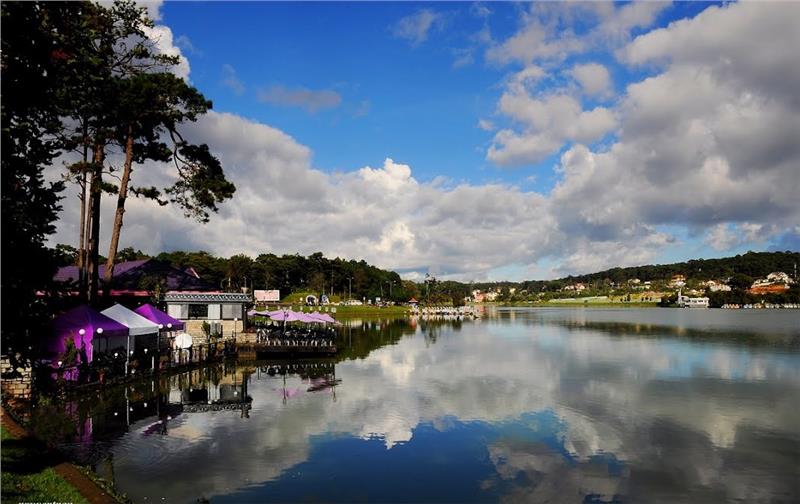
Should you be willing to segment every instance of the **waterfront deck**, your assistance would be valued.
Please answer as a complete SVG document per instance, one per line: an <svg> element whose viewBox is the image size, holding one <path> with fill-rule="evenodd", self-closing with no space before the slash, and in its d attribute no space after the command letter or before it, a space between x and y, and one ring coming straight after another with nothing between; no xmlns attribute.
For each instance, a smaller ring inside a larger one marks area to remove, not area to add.
<svg viewBox="0 0 800 504"><path fill-rule="evenodd" d="M268 342L258 343L247 343L239 344L237 348L238 358L242 360L256 360L274 358L301 357L318 357L331 356L337 354L337 347L334 343L314 345L308 344L299 344L299 342L286 341Z"/></svg>

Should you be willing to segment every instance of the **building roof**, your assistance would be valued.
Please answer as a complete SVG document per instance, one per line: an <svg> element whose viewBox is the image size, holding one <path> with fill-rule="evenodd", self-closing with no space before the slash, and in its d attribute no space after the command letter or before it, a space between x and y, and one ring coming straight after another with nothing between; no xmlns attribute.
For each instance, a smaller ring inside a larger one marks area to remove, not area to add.
<svg viewBox="0 0 800 504"><path fill-rule="evenodd" d="M189 272L175 267L166 262L155 259L142 259L144 260L126 261L116 264L112 280L111 289L118 294L146 292L147 288L145 280L149 278L166 280L166 290L214 291L216 287L201 279L193 270ZM78 281L79 274L77 266L67 266L59 269L54 278L56 282L73 283ZM105 272L105 265L100 265L97 270L102 285Z"/></svg>
<svg viewBox="0 0 800 504"><path fill-rule="evenodd" d="M168 292L164 295L164 302L181 303L248 303L252 302L252 298L250 294L231 292L196 292L174 291Z"/></svg>

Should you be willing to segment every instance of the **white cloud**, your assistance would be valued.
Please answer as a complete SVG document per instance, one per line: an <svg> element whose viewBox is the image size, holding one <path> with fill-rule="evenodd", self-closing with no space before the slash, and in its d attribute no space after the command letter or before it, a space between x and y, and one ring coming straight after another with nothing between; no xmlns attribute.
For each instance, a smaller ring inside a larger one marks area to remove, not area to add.
<svg viewBox="0 0 800 504"><path fill-rule="evenodd" d="M172 31L168 26L155 24L152 28L148 27L143 27L143 31L148 38L153 41L159 53L170 56L177 56L179 60L178 64L171 68L172 73L183 79L188 80L190 72L190 66L188 60L182 53L180 48L174 43Z"/></svg>
<svg viewBox="0 0 800 504"><path fill-rule="evenodd" d="M412 159L388 158L380 164L330 174L313 167L311 149L279 130L232 114L212 112L186 128L187 139L208 143L239 190L204 227L184 219L176 209L155 207L137 199L130 200L121 243L152 252L176 249L205 249L220 255L324 251L325 255L356 258L416 275L438 268L445 277L478 278L495 269L514 264L530 268L546 257L558 273L587 272L615 265L648 262L675 240L663 231L665 225L686 226L719 248L769 240L800 223L800 171L800 105L793 90L800 89L800 73L792 58L800 27L797 4L734 4L709 8L696 17L638 37L618 53L625 63L653 66L652 77L629 84L613 108L597 107L587 110L569 88L543 93L538 86L549 77L547 67L533 62L506 80L497 110L511 125L478 124L498 128L486 157L499 164L527 163L564 150L556 168L557 184L546 195L500 184L463 184L452 186L415 179ZM283 90L285 100L311 110L338 104L341 97ZM77 204L67 200L54 242L76 242ZM170 178L165 168L142 167L134 173L134 185L167 184ZM600 150L587 146L612 132L616 136ZM106 197L105 216L113 212L111 199Z"/></svg>
<svg viewBox="0 0 800 504"><path fill-rule="evenodd" d="M427 40L430 30L436 28L440 28L443 22L443 18L441 14L429 9L422 9L414 14L403 17L392 27L392 32L395 37L406 40L415 46L419 45Z"/></svg>
<svg viewBox="0 0 800 504"><path fill-rule="evenodd" d="M531 4L528 10L521 17L521 26L517 32L502 43L494 44L487 48L486 57L487 61L500 64L515 62L527 65L537 61L559 62L574 54L579 54L599 46L617 47L629 40L631 30L635 28L646 28L654 22L657 16L670 3L662 2L634 2L619 7L609 2L545 2ZM579 32L575 29L576 19L580 19L583 24L589 24L590 28Z"/></svg>
<svg viewBox="0 0 800 504"><path fill-rule="evenodd" d="M470 5L469 12L474 16L480 18L487 18L492 15L492 11L484 3L476 2L471 4Z"/></svg>
<svg viewBox="0 0 800 504"><path fill-rule="evenodd" d="M654 226L668 224L708 230L707 243L722 251L746 243L763 243L800 220L800 172L796 171L800 152L800 104L796 97L800 76L791 47L800 45L800 9L797 4L768 4L747 3L708 8L694 19L683 20L640 36L618 51L620 59L634 65L649 65L658 71L649 78L629 84L614 109L583 110L580 101L566 89L537 93L538 80L522 86L512 77L500 99L497 110L515 125L499 130L486 156L496 164L522 164L541 160L571 141L573 145L563 154L557 173L562 177L547 199L558 219L558 229L575 237L573 251L562 259L562 271L597 269L602 256L624 265L626 258L644 262L664 246L653 242L637 252L638 245L657 236ZM592 79L584 67L571 71L586 93L600 93L604 78ZM595 152L584 145L614 130L618 132L613 144ZM629 13L624 24L648 24L653 13ZM620 244L627 243L623 257L613 253Z"/></svg>
<svg viewBox="0 0 800 504"><path fill-rule="evenodd" d="M280 106L299 107L303 108L310 113L314 113L320 110L328 108L334 108L341 104L342 100L341 95L335 91L326 89L320 90L311 90L303 87L293 88L287 88L278 84L269 88L258 91L258 99L262 102Z"/></svg>
<svg viewBox="0 0 800 504"><path fill-rule="evenodd" d="M744 244L751 244L755 243L762 244L780 232L780 228L774 225L746 222L734 224L720 223L710 228L707 233L704 241L714 249L720 251L727 251Z"/></svg>
<svg viewBox="0 0 800 504"><path fill-rule="evenodd" d="M574 79L576 79L581 86L584 93L589 96L604 96L610 93L612 84L610 74L605 66L595 63L575 65L570 72Z"/></svg>
<svg viewBox="0 0 800 504"><path fill-rule="evenodd" d="M486 156L489 160L500 165L516 165L540 161L558 150L566 141L590 142L601 138L616 127L617 122L613 112L605 107L597 107L591 110L583 110L581 104L577 99L565 94L555 94L539 98L531 96L528 91L514 85L500 97L499 112L510 118L522 127L522 132L517 132L511 129L502 129L496 134Z"/></svg>
<svg viewBox="0 0 800 504"><path fill-rule="evenodd" d="M470 65L474 62L474 48L465 48L463 49L458 49L452 50L455 58L452 64L452 68L461 68Z"/></svg>
<svg viewBox="0 0 800 504"><path fill-rule="evenodd" d="M631 29L646 27L653 23L657 15L667 4L654 2L629 4L619 7L610 3L589 2L585 3L535 3L522 13L520 29L504 41L488 43L485 59L496 64L521 64L523 68L507 80L497 108L515 123L498 131L487 153L487 159L499 165L520 165L539 162L558 151L571 142L588 143L599 140L617 128L615 111L602 107L584 110L580 95L590 98L610 98L613 90L611 77L607 68L599 63L591 62L575 65L569 70L559 70L557 66L569 57L591 51L609 51L629 41ZM558 84L566 75L575 80L580 87L580 94L574 84Z"/></svg>
<svg viewBox="0 0 800 504"><path fill-rule="evenodd" d="M478 122L478 126L481 130L486 131L492 131L496 128L495 127L494 123L490 120L486 119L480 119Z"/></svg>
<svg viewBox="0 0 800 504"><path fill-rule="evenodd" d="M175 45L190 54L197 55L203 54L200 50L195 47L189 37L185 35L179 35L175 40Z"/></svg>
<svg viewBox="0 0 800 504"><path fill-rule="evenodd" d="M222 84L226 87L232 90L235 94L239 95L243 94L245 90L245 86L239 77L234 67L228 64L224 64L222 67Z"/></svg>
<svg viewBox="0 0 800 504"><path fill-rule="evenodd" d="M719 345L710 350L692 351L674 339L640 337L649 324L632 312L630 325L614 324L615 334L608 334L608 314L574 312L574 317L549 322L516 311L517 330L511 330L503 318L460 326L458 331L428 323L427 331L441 331L442 337L432 345L421 327L394 343L374 350L366 357L336 363L336 402L330 392L307 392L310 383L297 375L250 374L248 393L253 398L249 421L234 415L179 415L169 423L170 436L141 437L142 424L132 426L129 441L117 444L115 467L123 489L128 485L135 497L163 495L164 482L170 482L172 495L204 495L213 500L219 490L230 493L288 475L310 456L323 434L383 440L387 450L412 439L420 423L446 429L448 419L474 423L501 435L487 437L488 459L497 465L498 476L515 485L503 487L510 501L562 501L564 495L603 495L610 499L621 492L635 501L655 499L666 501L689 486L701 486L711 494L729 495L738 500L753 500L753 489L791 492L791 473L750 475L750 468L735 469L721 462L753 454L753 444L764 438L744 434L757 425L775 439L792 438L797 430L796 402L790 393L800 384L800 373L795 362L771 351L744 355L738 348ZM149 479L139 475L152 467L152 445L170 454L170 464ZM648 475L669 474L655 494L652 486L643 488L630 468L640 468ZM747 399L721 392L733 376L747 386ZM207 478L177 478L169 474L191 464ZM233 428L248 443L218 443ZM610 341L626 331L640 334L620 345ZM626 461L622 470L608 471L610 461ZM675 471L688 459L694 460L690 471ZM536 439L551 439L558 445L545 447ZM556 421L536 422L540 413ZM675 383L701 383L705 385L678 387ZM670 393L657 393L667 382ZM284 402L284 386L292 396ZM716 324L715 331L733 328ZM532 436L512 435L528 431ZM690 320L687 328L697 330Z"/></svg>

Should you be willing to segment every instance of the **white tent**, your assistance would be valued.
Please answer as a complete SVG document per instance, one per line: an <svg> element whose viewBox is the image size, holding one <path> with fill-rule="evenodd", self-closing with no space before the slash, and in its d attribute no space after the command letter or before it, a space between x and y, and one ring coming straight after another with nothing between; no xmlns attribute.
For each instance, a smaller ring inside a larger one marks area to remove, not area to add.
<svg viewBox="0 0 800 504"><path fill-rule="evenodd" d="M119 304L115 305L100 312L104 315L124 325L129 328L129 335L136 336L148 334L157 334L159 330L158 325L135 312Z"/></svg>
<svg viewBox="0 0 800 504"><path fill-rule="evenodd" d="M100 313L124 325L129 328L129 334L127 340L127 348L125 366L125 372L128 373L128 368L131 354L133 353L131 346L131 338L133 338L135 347L136 336L153 335L158 335L159 331L158 325L135 312L119 304L115 304Z"/></svg>

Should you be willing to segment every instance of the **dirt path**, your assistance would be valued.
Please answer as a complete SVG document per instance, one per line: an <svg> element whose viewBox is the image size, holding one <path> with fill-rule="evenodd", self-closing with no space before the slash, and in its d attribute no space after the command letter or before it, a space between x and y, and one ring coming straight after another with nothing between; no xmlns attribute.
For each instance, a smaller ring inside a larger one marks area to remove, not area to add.
<svg viewBox="0 0 800 504"><path fill-rule="evenodd" d="M71 485L78 490L83 497L91 504L120 504L117 500L100 487L71 463L62 462L52 467L58 474ZM0 417L3 427L13 436L18 439L23 439L29 436L28 432L14 420L2 408L2 414Z"/></svg>

